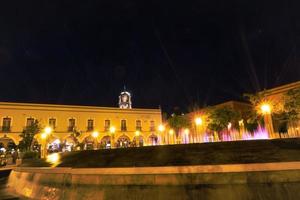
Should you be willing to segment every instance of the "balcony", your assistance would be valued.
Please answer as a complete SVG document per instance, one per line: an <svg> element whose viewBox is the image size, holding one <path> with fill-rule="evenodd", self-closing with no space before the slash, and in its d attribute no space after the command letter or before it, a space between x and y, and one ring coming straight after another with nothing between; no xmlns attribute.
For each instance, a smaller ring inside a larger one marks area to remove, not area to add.
<svg viewBox="0 0 300 200"><path fill-rule="evenodd" d="M70 132L74 131L76 128L76 126L69 126L68 128L67 126L67 131Z"/></svg>
<svg viewBox="0 0 300 200"><path fill-rule="evenodd" d="M85 129L89 132L90 131L92 131L94 130L94 126L89 126Z"/></svg>
<svg viewBox="0 0 300 200"><path fill-rule="evenodd" d="M123 132L127 131L127 127L125 126L126 127L121 127L121 131L123 131Z"/></svg>
<svg viewBox="0 0 300 200"><path fill-rule="evenodd" d="M150 127L150 131L155 131L155 127Z"/></svg>
<svg viewBox="0 0 300 200"><path fill-rule="evenodd" d="M11 132L11 126L0 126L0 131L3 132Z"/></svg>
<svg viewBox="0 0 300 200"><path fill-rule="evenodd" d="M136 131L142 131L142 127L141 126L137 126L136 129Z"/></svg>
<svg viewBox="0 0 300 200"><path fill-rule="evenodd" d="M110 126L105 126L104 129L104 131L110 131Z"/></svg>

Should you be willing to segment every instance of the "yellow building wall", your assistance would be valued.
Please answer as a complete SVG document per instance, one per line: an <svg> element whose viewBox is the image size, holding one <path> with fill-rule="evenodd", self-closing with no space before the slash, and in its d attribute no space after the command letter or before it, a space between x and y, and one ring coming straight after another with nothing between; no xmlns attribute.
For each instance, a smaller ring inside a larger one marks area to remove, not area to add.
<svg viewBox="0 0 300 200"><path fill-rule="evenodd" d="M20 140L19 134L20 134L26 125L27 118L32 117L40 121L40 123L43 127L47 126L50 118L56 118L56 126L55 130L52 134L53 138L59 138L61 141L71 135L67 130L69 123L68 119L73 118L76 120L76 129L82 133L79 139L81 142L92 133L87 131L87 123L88 119L94 119L94 130L99 131L99 140L108 134L104 129L105 120L111 120L110 125L116 128L115 138L116 140L121 136L125 134L132 141L135 135L136 127L136 120L141 120L142 126L142 130L140 134L144 139L145 144L147 145L147 141L150 135L154 134L158 136L156 127L162 123L161 110L159 109L124 109L104 107L78 106L57 105L41 104L10 103L0 102L0 123L2 127L3 117L11 117L12 120L11 125L11 132L2 132L0 129L0 138L7 137L12 138L17 145ZM121 131L121 120L126 119L127 131ZM150 121L154 121L156 130L154 131L150 131Z"/></svg>

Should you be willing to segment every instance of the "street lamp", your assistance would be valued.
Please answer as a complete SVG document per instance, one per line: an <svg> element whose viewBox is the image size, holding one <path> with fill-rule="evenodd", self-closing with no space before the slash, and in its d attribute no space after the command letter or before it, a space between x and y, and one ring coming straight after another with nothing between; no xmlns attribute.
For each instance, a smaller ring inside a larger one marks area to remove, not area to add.
<svg viewBox="0 0 300 200"><path fill-rule="evenodd" d="M114 148L114 133L116 132L116 128L113 126L111 126L109 130L110 130L111 136L111 148Z"/></svg>
<svg viewBox="0 0 300 200"><path fill-rule="evenodd" d="M171 137L171 144L175 143L174 142L174 131L175 130L171 129L169 131L169 140Z"/></svg>
<svg viewBox="0 0 300 200"><path fill-rule="evenodd" d="M43 158L47 157L46 156L46 152L47 148L46 150L47 140L48 138L52 132L52 128L50 127L45 127L44 130L43 134L42 132L40 136L42 140L41 156Z"/></svg>
<svg viewBox="0 0 300 200"><path fill-rule="evenodd" d="M271 114L272 109L270 105L271 104L266 103L262 103L264 104L261 104L260 109L261 109L261 113L264 115L269 114Z"/></svg>
<svg viewBox="0 0 300 200"><path fill-rule="evenodd" d="M201 117L196 117L195 120L195 124L198 126L203 124L203 121Z"/></svg>
<svg viewBox="0 0 300 200"><path fill-rule="evenodd" d="M165 140L166 140L164 132L165 130L165 126L161 124L158 126L158 129L160 133L160 138L163 138L163 141L160 142L163 144L165 144Z"/></svg>
<svg viewBox="0 0 300 200"><path fill-rule="evenodd" d="M94 149L97 149L97 139L99 135L98 131L93 131L92 136L94 139L94 143L96 140L96 144L94 144Z"/></svg>
<svg viewBox="0 0 300 200"><path fill-rule="evenodd" d="M272 114L272 107L271 103L266 102L262 102L259 107L259 111L264 117L265 126L268 132L269 136L269 138L272 138L274 134L273 124L272 119L271 112Z"/></svg>

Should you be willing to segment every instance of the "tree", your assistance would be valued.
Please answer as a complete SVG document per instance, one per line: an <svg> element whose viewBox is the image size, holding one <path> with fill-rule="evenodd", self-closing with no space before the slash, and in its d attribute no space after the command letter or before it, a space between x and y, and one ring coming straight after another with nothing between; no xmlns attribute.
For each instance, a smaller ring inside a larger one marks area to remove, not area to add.
<svg viewBox="0 0 300 200"><path fill-rule="evenodd" d="M284 96L284 109L288 114L289 119L290 121L294 121L299 120L300 108L300 88L296 88L298 89L293 89L288 91Z"/></svg>
<svg viewBox="0 0 300 200"><path fill-rule="evenodd" d="M180 129L187 128L189 128L191 125L190 119L187 116L183 115L178 115L174 114L168 119L168 123L170 127L170 128L174 129L175 133L176 133L176 137L178 137L178 136Z"/></svg>
<svg viewBox="0 0 300 200"><path fill-rule="evenodd" d="M22 138L20 142L19 147L22 151L31 151L35 135L39 133L41 129L40 125L38 120L34 120L34 121L31 125L26 127L20 135L21 139Z"/></svg>
<svg viewBox="0 0 300 200"><path fill-rule="evenodd" d="M300 111L300 88L295 88L297 89L292 89L287 92L284 96L284 112L286 112L286 117L287 121L291 124L294 129L295 125L295 121L296 123L299 119Z"/></svg>
<svg viewBox="0 0 300 200"><path fill-rule="evenodd" d="M240 113L239 113L235 111L232 108L225 106L224 107L220 107L209 109L209 118L208 129L218 133L220 139L221 138L222 139L220 132L223 130L227 130L228 132L228 127L229 123L231 123L232 127L238 128L238 122L240 118Z"/></svg>
<svg viewBox="0 0 300 200"><path fill-rule="evenodd" d="M78 131L75 127L70 134L76 145L75 146L75 147L80 146L81 146L79 143L78 137L82 134L80 133L82 132Z"/></svg>

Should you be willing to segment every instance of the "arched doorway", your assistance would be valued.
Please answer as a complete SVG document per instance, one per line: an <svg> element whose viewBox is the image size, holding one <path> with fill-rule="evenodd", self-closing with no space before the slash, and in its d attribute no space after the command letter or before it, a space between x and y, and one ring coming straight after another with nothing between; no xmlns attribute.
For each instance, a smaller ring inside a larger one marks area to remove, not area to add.
<svg viewBox="0 0 300 200"><path fill-rule="evenodd" d="M84 139L83 144L84 142L84 150L92 150L94 149L97 142L92 136L88 136Z"/></svg>
<svg viewBox="0 0 300 200"><path fill-rule="evenodd" d="M52 138L52 140L51 138L47 144L47 149L48 153L52 153L61 152L62 150L62 146L61 141L57 138Z"/></svg>
<svg viewBox="0 0 300 200"><path fill-rule="evenodd" d="M62 152L69 152L75 150L75 147L76 149L78 143L76 142L72 136L68 136L70 137L65 138L63 142L62 148Z"/></svg>
<svg viewBox="0 0 300 200"><path fill-rule="evenodd" d="M144 140L142 136L136 136L133 138L132 145L134 147L142 147L144 144Z"/></svg>
<svg viewBox="0 0 300 200"><path fill-rule="evenodd" d="M2 145L1 151L8 152L15 151L17 149L17 145L15 143L11 138L7 137L2 137L1 139L0 137L0 142Z"/></svg>
<svg viewBox="0 0 300 200"><path fill-rule="evenodd" d="M111 137L109 136L105 136L101 139L100 144L100 148L103 149L110 149L111 147Z"/></svg>
<svg viewBox="0 0 300 200"><path fill-rule="evenodd" d="M125 148L129 147L131 143L129 137L125 135L123 135L119 137L117 141L117 148Z"/></svg>
<svg viewBox="0 0 300 200"><path fill-rule="evenodd" d="M158 138L155 134L151 134L148 139L149 143L148 141L149 145L153 145L151 146L155 145L158 145Z"/></svg>

